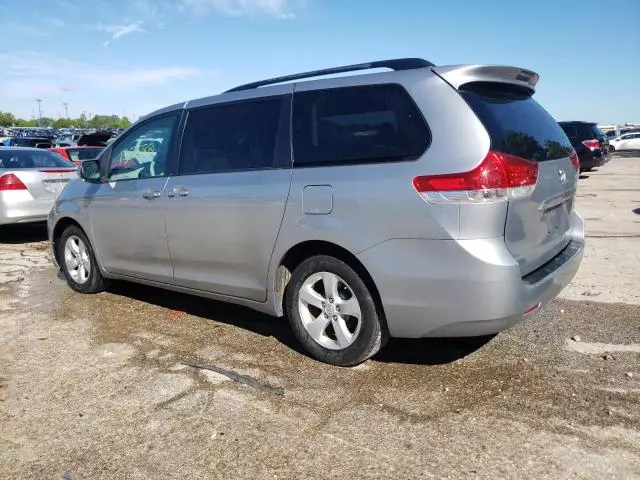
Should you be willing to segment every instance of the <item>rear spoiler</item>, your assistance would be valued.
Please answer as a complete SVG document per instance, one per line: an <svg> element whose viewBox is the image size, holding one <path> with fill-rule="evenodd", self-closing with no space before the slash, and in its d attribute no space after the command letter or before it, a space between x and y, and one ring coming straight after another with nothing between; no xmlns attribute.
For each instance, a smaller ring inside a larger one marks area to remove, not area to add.
<svg viewBox="0 0 640 480"><path fill-rule="evenodd" d="M476 82L503 83L509 84L521 87L529 90L532 95L535 91L535 87L539 79L539 75L537 73L517 67L505 66L479 65L456 65L452 66L432 67L433 71L456 89L460 89L463 85Z"/></svg>

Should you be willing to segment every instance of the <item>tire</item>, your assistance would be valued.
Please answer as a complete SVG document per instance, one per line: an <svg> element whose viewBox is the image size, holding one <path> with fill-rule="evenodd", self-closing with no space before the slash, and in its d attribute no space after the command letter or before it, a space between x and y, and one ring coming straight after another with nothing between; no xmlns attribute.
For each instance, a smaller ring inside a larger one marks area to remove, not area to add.
<svg viewBox="0 0 640 480"><path fill-rule="evenodd" d="M62 234L58 246L58 257L60 260L61 269L70 288L77 292L87 294L92 294L101 292L105 290L107 286L107 281L103 277L98 267L92 247L85 234L78 226L73 225L66 228ZM79 248L75 251L71 244L76 244ZM80 266L76 269L71 269L74 264ZM69 250L66 249L69 242Z"/></svg>
<svg viewBox="0 0 640 480"><path fill-rule="evenodd" d="M361 278L349 265L331 256L320 255L308 258L296 267L287 286L286 297L286 311L294 335L312 357L324 363L341 366L354 366L363 362L378 352L388 339L388 332L369 290ZM327 289L334 292L327 295Z"/></svg>
<svg viewBox="0 0 640 480"><path fill-rule="evenodd" d="M614 153L616 151L615 146L611 145L609 145L609 153Z"/></svg>

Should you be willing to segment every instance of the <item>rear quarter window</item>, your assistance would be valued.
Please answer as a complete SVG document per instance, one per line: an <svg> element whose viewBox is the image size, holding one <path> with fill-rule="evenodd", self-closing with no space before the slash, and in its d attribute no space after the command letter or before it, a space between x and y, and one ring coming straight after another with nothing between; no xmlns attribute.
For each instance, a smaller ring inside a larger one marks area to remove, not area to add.
<svg viewBox="0 0 640 480"><path fill-rule="evenodd" d="M418 159L430 144L430 132L418 108L405 90L400 85L371 85L302 92L294 94L293 114L294 167L410 160Z"/></svg>
<svg viewBox="0 0 640 480"><path fill-rule="evenodd" d="M11 169L46 168L68 168L73 169L77 167L74 164L51 152L15 151L17 150L0 150L0 168Z"/></svg>
<svg viewBox="0 0 640 480"><path fill-rule="evenodd" d="M574 150L564 131L551 115L532 98L528 92L502 85L472 84L461 89L462 95L488 130L491 140L491 149L530 160L539 162L568 157Z"/></svg>

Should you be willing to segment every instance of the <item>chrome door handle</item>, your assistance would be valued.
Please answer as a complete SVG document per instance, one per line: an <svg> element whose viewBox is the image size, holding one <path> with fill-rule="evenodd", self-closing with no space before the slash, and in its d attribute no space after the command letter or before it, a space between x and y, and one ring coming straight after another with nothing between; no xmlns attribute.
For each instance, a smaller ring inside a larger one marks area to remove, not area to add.
<svg viewBox="0 0 640 480"><path fill-rule="evenodd" d="M160 197L161 196L161 192L156 190L147 190L142 194L143 198L151 200L151 199L155 199Z"/></svg>
<svg viewBox="0 0 640 480"><path fill-rule="evenodd" d="M171 198L180 197L185 197L189 195L189 191L187 190L183 187L175 187L167 193L167 196Z"/></svg>

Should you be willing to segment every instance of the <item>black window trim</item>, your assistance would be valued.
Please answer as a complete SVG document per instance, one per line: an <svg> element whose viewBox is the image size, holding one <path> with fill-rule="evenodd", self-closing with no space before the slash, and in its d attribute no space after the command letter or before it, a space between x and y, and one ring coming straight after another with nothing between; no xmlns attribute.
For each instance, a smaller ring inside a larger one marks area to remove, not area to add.
<svg viewBox="0 0 640 480"><path fill-rule="evenodd" d="M426 154L432 145L433 137L429 124L412 96L402 84L394 82L376 83L355 85L328 87L298 91L294 91L291 109L291 135L292 165L294 169L311 168L325 168L364 165L373 165L391 163L396 163L415 162ZM355 160L327 162L319 162L300 165L295 163L295 152L293 138L293 113L295 96L311 92L327 91L332 90L341 90L357 88L365 88L380 87L383 86L391 86L400 88L416 111L425 125L428 135L428 140L424 149L419 155L397 159L386 157L382 157L377 159Z"/></svg>
<svg viewBox="0 0 640 480"><path fill-rule="evenodd" d="M173 117L176 119L170 139L168 159L165 174L161 176L138 178L124 178L113 181L119 182L126 181L141 180L170 177L175 175L177 160L176 156L178 143L178 134L183 125L184 117L185 117L183 109L167 112L151 117L145 119L138 124L127 130L125 135L120 136L117 140L110 144L96 160L100 160L101 178L101 183L108 183L112 181L108 178L111 165L111 157L114 149L133 134L154 121L169 117Z"/></svg>
<svg viewBox="0 0 640 480"><path fill-rule="evenodd" d="M293 93L285 93L276 95L260 96L236 100L217 102L186 109L181 128L176 157L176 172L174 176L184 177L196 175L219 175L245 172L268 171L287 169L291 169L293 164L292 143L292 117ZM276 142L274 150L274 155L276 158L276 166L270 167L263 167L206 172L194 172L184 173L182 170L183 165L180 161L183 147L184 137L190 113L195 111L212 109L217 107L250 103L270 99L280 99L282 104L276 134Z"/></svg>

